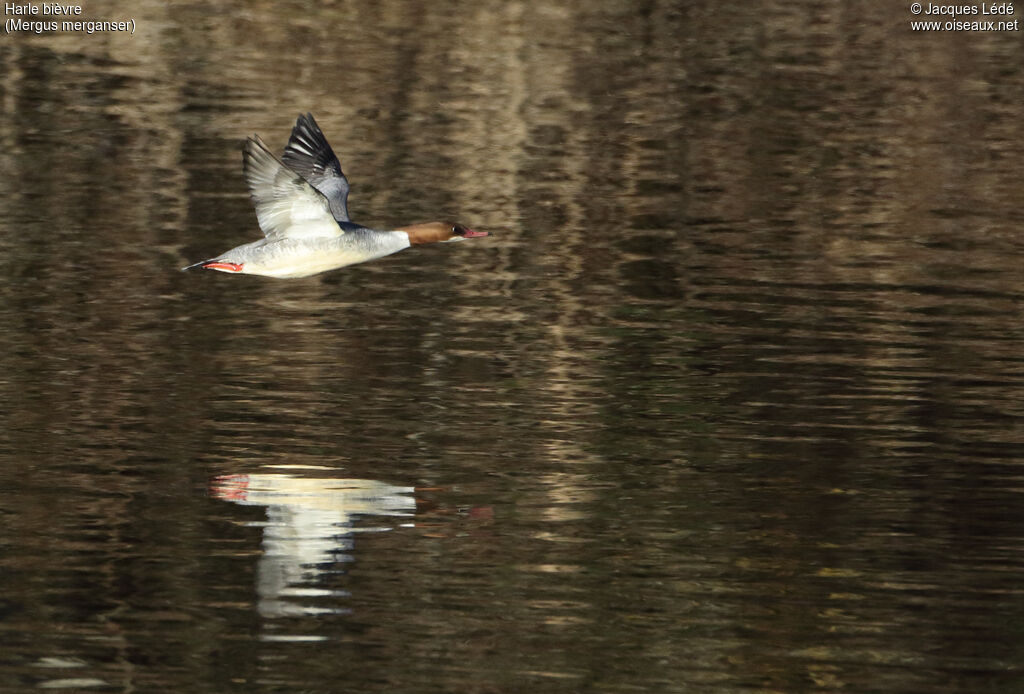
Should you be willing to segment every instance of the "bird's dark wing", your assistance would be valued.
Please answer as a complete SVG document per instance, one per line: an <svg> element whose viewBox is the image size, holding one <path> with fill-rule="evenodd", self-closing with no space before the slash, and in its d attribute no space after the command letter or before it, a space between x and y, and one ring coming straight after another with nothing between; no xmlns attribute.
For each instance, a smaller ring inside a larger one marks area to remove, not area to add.
<svg viewBox="0 0 1024 694"><path fill-rule="evenodd" d="M342 170L338 159L310 112L298 117L283 155L282 160L287 167L300 175L328 200L331 213L337 222L350 222L347 208L347 199L349 191L349 183Z"/></svg>

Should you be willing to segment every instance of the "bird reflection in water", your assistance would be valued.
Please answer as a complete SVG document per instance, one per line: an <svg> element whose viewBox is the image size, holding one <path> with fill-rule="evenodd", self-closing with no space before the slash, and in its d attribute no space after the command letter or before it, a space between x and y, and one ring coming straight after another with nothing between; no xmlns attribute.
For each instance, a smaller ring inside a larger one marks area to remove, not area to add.
<svg viewBox="0 0 1024 694"><path fill-rule="evenodd" d="M323 588L329 575L338 572L338 564L350 561L356 533L392 530L392 525L366 523L366 517L412 518L416 510L413 487L403 487L372 480L314 476L317 471L309 466L286 466L292 468L301 467L303 475L291 472L225 475L215 478L211 484L211 495L219 499L243 505L266 507L267 521L259 524L263 529L262 551L257 570L258 611L264 618L273 618L343 613L348 610L302 603L298 600L345 597L346 592Z"/></svg>

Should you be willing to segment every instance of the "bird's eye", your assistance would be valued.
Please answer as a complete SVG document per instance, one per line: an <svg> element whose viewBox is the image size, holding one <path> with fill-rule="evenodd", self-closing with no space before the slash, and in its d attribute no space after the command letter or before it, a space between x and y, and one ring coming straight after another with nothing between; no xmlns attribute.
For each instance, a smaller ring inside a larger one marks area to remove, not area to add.
<svg viewBox="0 0 1024 694"><path fill-rule="evenodd" d="M465 234L465 229L459 225L454 225L451 230L453 234L461 236Z"/></svg>

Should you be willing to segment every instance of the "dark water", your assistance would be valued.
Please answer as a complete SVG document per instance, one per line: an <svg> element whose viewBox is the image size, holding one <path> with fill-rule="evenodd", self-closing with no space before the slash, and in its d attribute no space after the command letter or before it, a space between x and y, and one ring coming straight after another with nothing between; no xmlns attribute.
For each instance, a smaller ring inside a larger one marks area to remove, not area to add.
<svg viewBox="0 0 1024 694"><path fill-rule="evenodd" d="M384 2L169 4L89 3L88 19L136 19L136 34L4 34L0 47L0 691L243 692L1008 692L1024 690L1024 213L1024 45L1019 32L912 33L908 8L891 3ZM241 173L239 143L255 131L279 150L298 111L314 111L353 181L353 217L376 227L446 217L492 232L486 240L420 249L315 278L286 281L177 270L257 236Z"/></svg>

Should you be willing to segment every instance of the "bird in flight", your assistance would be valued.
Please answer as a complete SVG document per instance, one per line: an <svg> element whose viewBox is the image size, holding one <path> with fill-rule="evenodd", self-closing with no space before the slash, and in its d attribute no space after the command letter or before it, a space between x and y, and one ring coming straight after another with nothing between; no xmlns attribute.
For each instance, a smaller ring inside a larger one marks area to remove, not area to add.
<svg viewBox="0 0 1024 694"><path fill-rule="evenodd" d="M487 232L474 231L459 223L437 221L407 225L390 230L371 229L351 221L347 209L349 186L338 159L310 112L298 117L281 159L274 156L258 136L248 138L243 151L243 169L264 238L232 249L213 258L198 262L183 269L201 268L223 272L285 278L304 277L389 255L414 245L454 241L487 236Z"/></svg>

